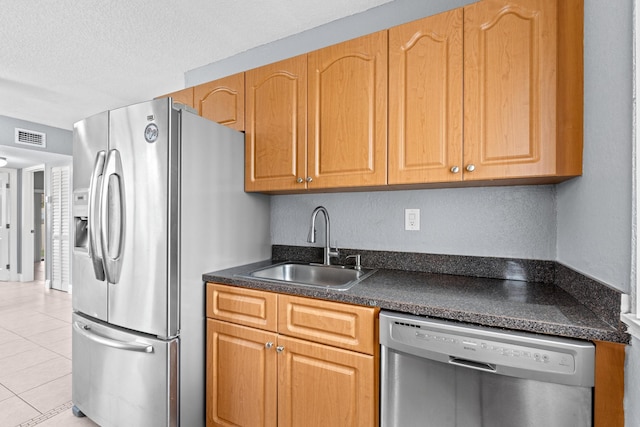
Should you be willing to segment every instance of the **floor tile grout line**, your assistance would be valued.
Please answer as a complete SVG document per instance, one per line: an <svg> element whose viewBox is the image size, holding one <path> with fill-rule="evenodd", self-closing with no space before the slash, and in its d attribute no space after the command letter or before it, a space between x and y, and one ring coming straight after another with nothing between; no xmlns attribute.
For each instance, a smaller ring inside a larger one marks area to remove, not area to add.
<svg viewBox="0 0 640 427"><path fill-rule="evenodd" d="M34 426L43 422L61 413L65 410L71 409L73 405L71 401L69 401L59 406L37 416L18 425L17 427L29 427Z"/></svg>

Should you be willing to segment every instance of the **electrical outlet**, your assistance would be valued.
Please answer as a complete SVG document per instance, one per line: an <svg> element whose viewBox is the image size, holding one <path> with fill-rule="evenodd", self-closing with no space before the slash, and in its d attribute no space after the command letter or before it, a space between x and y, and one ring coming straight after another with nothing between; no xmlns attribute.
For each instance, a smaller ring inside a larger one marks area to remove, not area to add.
<svg viewBox="0 0 640 427"><path fill-rule="evenodd" d="M405 230L410 231L420 231L420 209L405 209Z"/></svg>

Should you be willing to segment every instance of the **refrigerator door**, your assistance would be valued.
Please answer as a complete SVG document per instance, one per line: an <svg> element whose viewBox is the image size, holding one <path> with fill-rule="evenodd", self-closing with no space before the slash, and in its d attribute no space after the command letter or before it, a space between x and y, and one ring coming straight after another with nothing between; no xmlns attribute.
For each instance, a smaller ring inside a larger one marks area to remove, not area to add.
<svg viewBox="0 0 640 427"><path fill-rule="evenodd" d="M110 145L102 187L102 249L109 286L108 323L160 337L175 337L178 331L177 310L178 293L177 282L173 277L177 268L177 256L170 255L170 248L178 248L172 240L177 239L178 199L177 185L178 163L177 112L171 108L170 99L161 99L111 111L109 127Z"/></svg>
<svg viewBox="0 0 640 427"><path fill-rule="evenodd" d="M136 426L141 427L176 426L178 410L178 339L165 341L134 333L93 321L74 312L72 317L73 399L74 405L95 422L103 427L116 426Z"/></svg>
<svg viewBox="0 0 640 427"><path fill-rule="evenodd" d="M102 320L107 320L107 284L104 280L104 272L101 259L101 250L98 244L99 235L98 208L102 171L108 148L108 133L109 113L105 112L88 118L75 124L73 138L73 217L74 221L72 274L73 282L72 302L74 310L82 312Z"/></svg>

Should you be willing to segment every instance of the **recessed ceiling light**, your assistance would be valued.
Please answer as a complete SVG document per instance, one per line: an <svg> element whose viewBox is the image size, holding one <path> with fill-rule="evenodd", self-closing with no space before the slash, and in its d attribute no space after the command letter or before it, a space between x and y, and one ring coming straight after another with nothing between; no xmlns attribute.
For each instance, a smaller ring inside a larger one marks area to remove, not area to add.
<svg viewBox="0 0 640 427"><path fill-rule="evenodd" d="M0 167L2 167L6 166L8 162L6 158L4 157L0 157Z"/></svg>

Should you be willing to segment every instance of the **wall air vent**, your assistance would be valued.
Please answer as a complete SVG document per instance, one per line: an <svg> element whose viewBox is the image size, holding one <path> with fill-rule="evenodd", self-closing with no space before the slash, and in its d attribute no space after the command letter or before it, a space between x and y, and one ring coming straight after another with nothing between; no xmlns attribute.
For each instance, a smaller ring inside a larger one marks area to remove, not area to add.
<svg viewBox="0 0 640 427"><path fill-rule="evenodd" d="M30 146L44 148L46 147L46 135L47 134L30 130L15 128L15 143L18 144L28 145Z"/></svg>

